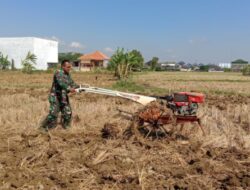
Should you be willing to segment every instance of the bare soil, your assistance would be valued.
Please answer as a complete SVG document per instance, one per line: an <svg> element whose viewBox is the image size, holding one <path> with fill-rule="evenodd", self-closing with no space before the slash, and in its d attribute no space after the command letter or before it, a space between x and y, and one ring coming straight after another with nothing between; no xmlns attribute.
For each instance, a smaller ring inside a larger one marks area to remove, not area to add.
<svg viewBox="0 0 250 190"><path fill-rule="evenodd" d="M137 129L133 127L129 138L123 135L133 124L129 115L119 113L118 109L125 110L130 113L134 113L144 108L136 103L121 99L89 94L78 94L70 97L73 110L73 125L69 130L64 130L59 123L57 128L45 133L38 130L39 123L48 112L47 88L35 89L1 88L0 94L0 189L99 189L203 189L249 189L250 185L250 114L249 98L233 96L208 95L206 103L200 106L198 114L201 118L207 136L203 136L201 130L193 124L186 124L183 131L180 131L180 126L170 125L164 127L175 132L160 138L145 138Z"/></svg>

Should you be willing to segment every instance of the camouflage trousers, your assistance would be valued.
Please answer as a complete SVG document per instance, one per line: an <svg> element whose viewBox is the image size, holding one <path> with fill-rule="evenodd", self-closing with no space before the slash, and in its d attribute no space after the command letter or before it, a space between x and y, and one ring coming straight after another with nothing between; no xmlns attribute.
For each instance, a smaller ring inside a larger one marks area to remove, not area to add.
<svg viewBox="0 0 250 190"><path fill-rule="evenodd" d="M62 116L61 121L63 128L69 128L71 123L72 112L68 97L66 94L64 96L58 97L54 95L50 95L49 98L50 107L49 109L49 113L48 115L42 123L41 126L43 128L50 129L56 127L58 115L60 111Z"/></svg>

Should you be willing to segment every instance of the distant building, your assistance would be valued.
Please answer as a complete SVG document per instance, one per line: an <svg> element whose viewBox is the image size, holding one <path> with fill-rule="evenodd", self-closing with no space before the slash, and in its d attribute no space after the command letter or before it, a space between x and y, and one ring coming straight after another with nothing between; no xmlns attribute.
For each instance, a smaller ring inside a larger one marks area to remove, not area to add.
<svg viewBox="0 0 250 190"><path fill-rule="evenodd" d="M226 69L224 68L229 69L231 68L231 63L220 63L217 65L221 68Z"/></svg>
<svg viewBox="0 0 250 190"><path fill-rule="evenodd" d="M16 38L0 38L0 51L5 57L7 54L9 61L13 60L15 68L20 69L22 68L21 61L25 58L29 51L34 54L36 55L37 59L35 68L41 70L45 70L50 66L58 63L58 42L50 40L33 37L20 37Z"/></svg>
<svg viewBox="0 0 250 190"><path fill-rule="evenodd" d="M232 61L231 64L231 70L234 72L241 72L246 65L248 65L248 61L243 60L241 59L237 59L239 60Z"/></svg>
<svg viewBox="0 0 250 190"><path fill-rule="evenodd" d="M180 70L180 66L175 63L177 62L166 61L168 62L164 62L160 63L160 66L162 70L174 71L179 70Z"/></svg>
<svg viewBox="0 0 250 190"><path fill-rule="evenodd" d="M180 68L180 71L185 72L189 72L193 70L190 68Z"/></svg>
<svg viewBox="0 0 250 190"><path fill-rule="evenodd" d="M88 71L93 69L94 68L99 68L97 67L103 68L101 67L106 68L108 65L108 61L109 63L110 58L103 53L99 51L94 52L89 54L86 54L82 56L78 59L80 59L79 65L77 66L79 70L84 71Z"/></svg>
<svg viewBox="0 0 250 190"><path fill-rule="evenodd" d="M224 72L224 69L219 66L214 64L210 64L209 66L208 64L208 72Z"/></svg>

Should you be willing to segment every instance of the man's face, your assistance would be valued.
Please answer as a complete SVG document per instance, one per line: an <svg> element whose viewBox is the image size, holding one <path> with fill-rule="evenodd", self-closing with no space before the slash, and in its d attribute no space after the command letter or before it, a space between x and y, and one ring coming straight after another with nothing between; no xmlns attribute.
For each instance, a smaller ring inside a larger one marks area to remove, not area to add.
<svg viewBox="0 0 250 190"><path fill-rule="evenodd" d="M65 73L69 73L71 69L72 65L71 67L71 63L67 62L66 61L63 67L62 65L62 69L63 69Z"/></svg>

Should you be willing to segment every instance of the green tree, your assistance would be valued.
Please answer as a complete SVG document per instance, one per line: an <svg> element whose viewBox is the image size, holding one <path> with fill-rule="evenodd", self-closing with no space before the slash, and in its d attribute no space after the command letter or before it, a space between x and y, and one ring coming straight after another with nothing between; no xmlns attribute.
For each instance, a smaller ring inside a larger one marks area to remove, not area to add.
<svg viewBox="0 0 250 190"><path fill-rule="evenodd" d="M58 54L58 58L60 63L64 60L68 60L72 62L77 61L83 54L75 52L67 52L65 53L60 53Z"/></svg>
<svg viewBox="0 0 250 190"><path fill-rule="evenodd" d="M25 59L21 61L22 66L23 66L22 70L24 73L31 74L35 68L36 62L37 58L35 54L32 54L29 50L28 54L27 54Z"/></svg>
<svg viewBox="0 0 250 190"><path fill-rule="evenodd" d="M248 61L246 61L242 59L237 59L237 60L230 62L233 64L248 64Z"/></svg>
<svg viewBox="0 0 250 190"><path fill-rule="evenodd" d="M182 68L186 63L184 61L181 61L176 64L180 65Z"/></svg>
<svg viewBox="0 0 250 190"><path fill-rule="evenodd" d="M200 66L200 71L208 72L209 70L209 65L204 65Z"/></svg>
<svg viewBox="0 0 250 190"><path fill-rule="evenodd" d="M144 63L144 59L140 51L133 49L135 50L133 50L130 52L134 55L137 62L136 66L135 64L134 67L131 69L137 70L141 70L143 67Z"/></svg>
<svg viewBox="0 0 250 190"><path fill-rule="evenodd" d="M5 57L0 51L0 67L3 71L4 70L8 69L11 63L10 62L8 59L8 58L7 54Z"/></svg>
<svg viewBox="0 0 250 190"><path fill-rule="evenodd" d="M111 58L110 63L110 69L115 71L115 76L119 78L117 79L123 79L128 78L128 77L131 72L133 68L139 67L139 63L136 56L135 57L134 53L127 51L127 52L122 48L121 50L119 47Z"/></svg>
<svg viewBox="0 0 250 190"><path fill-rule="evenodd" d="M153 71L155 71L158 64L159 58L157 57L153 57L151 61L150 62L150 69Z"/></svg>
<svg viewBox="0 0 250 190"><path fill-rule="evenodd" d="M242 71L243 75L248 76L250 76L250 65L246 65L243 69Z"/></svg>

